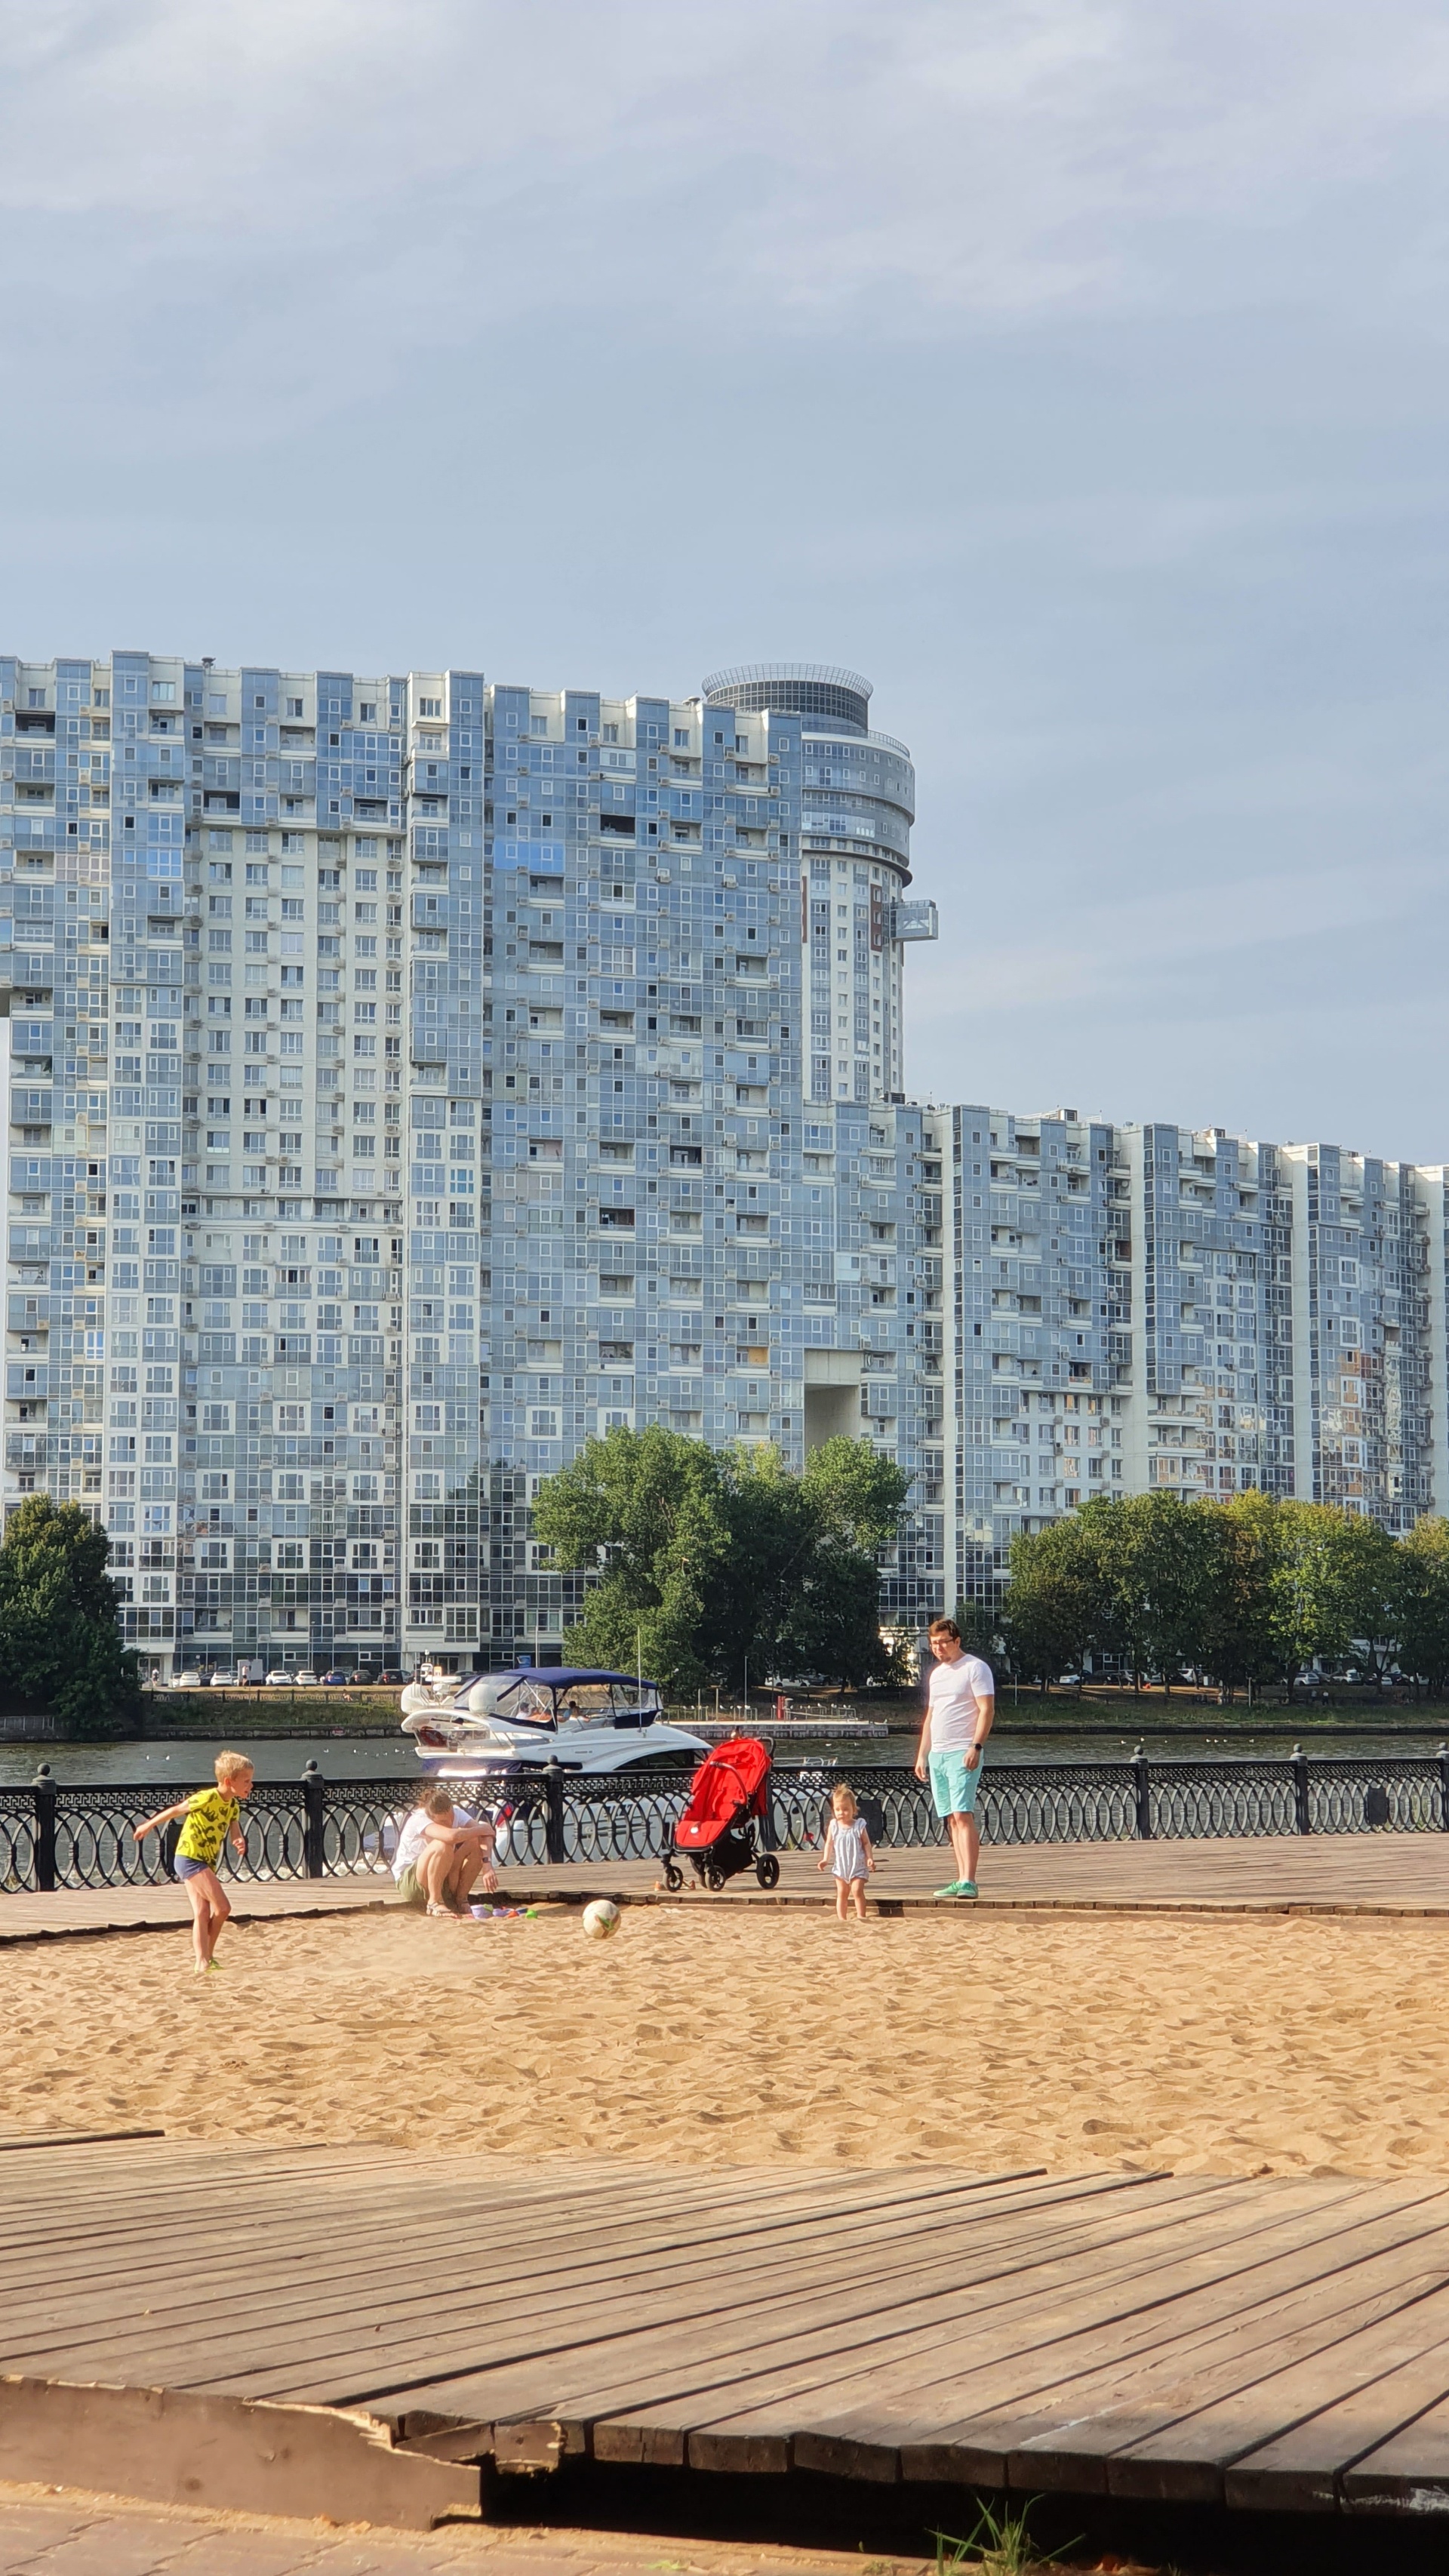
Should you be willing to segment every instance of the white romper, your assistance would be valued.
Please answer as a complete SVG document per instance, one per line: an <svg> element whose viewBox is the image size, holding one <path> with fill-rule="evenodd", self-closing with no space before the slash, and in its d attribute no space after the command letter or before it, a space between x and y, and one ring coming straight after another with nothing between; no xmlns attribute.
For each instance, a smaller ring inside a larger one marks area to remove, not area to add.
<svg viewBox="0 0 1449 2576"><path fill-rule="evenodd" d="M833 1842L831 1864L834 1877L848 1882L866 1879L868 1873L865 1845L868 1838L868 1830L863 1818L858 1816L848 1824L832 1817Z"/></svg>

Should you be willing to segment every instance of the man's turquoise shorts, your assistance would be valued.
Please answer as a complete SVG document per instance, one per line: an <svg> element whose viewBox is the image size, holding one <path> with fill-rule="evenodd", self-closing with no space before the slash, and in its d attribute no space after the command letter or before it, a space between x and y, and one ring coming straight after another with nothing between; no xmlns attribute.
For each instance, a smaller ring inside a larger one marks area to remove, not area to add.
<svg viewBox="0 0 1449 2576"><path fill-rule="evenodd" d="M974 1767L968 1767L963 1750L934 1751L928 1752L929 1778L936 1814L943 1818L953 1814L974 1813L984 1766L984 1753Z"/></svg>

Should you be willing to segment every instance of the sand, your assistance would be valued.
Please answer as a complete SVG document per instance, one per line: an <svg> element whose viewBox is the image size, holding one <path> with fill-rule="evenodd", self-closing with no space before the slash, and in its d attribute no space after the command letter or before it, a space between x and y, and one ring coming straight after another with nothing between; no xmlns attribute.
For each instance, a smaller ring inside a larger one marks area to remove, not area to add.
<svg viewBox="0 0 1449 2576"><path fill-rule="evenodd" d="M1449 2037L1442 2020L1449 1922L1348 1918L916 1917L840 1927L827 1912L633 1908L612 1943L590 1943L573 1912L485 1928L389 1913L228 1927L216 1978L194 1979L186 1930L10 1945L0 1956L5 2132L146 2123L195 2139L380 2142L545 2155L586 2152L714 2165L785 2158L818 2165L958 2161L980 2169L1168 2166L1186 2172L1378 2175L1449 2173Z"/></svg>

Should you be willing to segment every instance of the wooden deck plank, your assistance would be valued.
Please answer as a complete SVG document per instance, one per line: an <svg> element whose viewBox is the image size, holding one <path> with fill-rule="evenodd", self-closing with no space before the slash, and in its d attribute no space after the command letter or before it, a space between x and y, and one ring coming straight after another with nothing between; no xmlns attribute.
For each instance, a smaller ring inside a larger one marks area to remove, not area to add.
<svg viewBox="0 0 1449 2576"><path fill-rule="evenodd" d="M310 2291L300 2299L291 2337L271 2295L260 2357L248 2360L205 2302L189 2336L169 2322L166 2343L169 2384L213 2386L235 2395L273 2396L283 2384L291 2394L341 2404L358 2390L353 2374L366 2356L370 2394L381 2386L371 2336L379 2322L390 2321L388 2353L393 2372L421 2370L431 2379L457 2354L472 2366L485 2357L493 2364L525 2354L576 2352L618 2332L619 2264L607 2259L583 2283L550 2279L546 2292L533 2272L518 2284L512 2303L489 2297L483 2318L468 2313L466 2288L455 2257L445 2317L440 2318L435 2284L418 2270L413 2296L378 2301L366 2274L344 2281L325 2299ZM637 2260L629 2264L630 2334L647 2337L683 2317L694 2340L725 2315L766 2316L798 2293L799 2261L780 2282L778 2262L766 2266L764 2290L736 2277L734 2231L727 2214L707 2240L708 2259L684 2280L653 2291ZM137 2358L134 2318L127 2315L117 2336L101 2333L65 2347L67 2368L84 2352L88 2368L98 2372L130 2368ZM836 2249L825 2259L822 2296L838 2304L843 2255ZM901 2272L907 2259L886 2249L886 2269ZM940 2221L924 2235L933 2250L941 2245ZM1041 2227L1039 2207L1027 2212L1033 2229ZM230 2366L216 2371L218 2354ZM1107 2187L1095 2180L1096 2197Z"/></svg>
<svg viewBox="0 0 1449 2576"><path fill-rule="evenodd" d="M1386 2426L1395 2431L1411 2428L1449 2399L1449 2288L1440 2287L1399 2318L1359 2335L1342 2355L1336 2390L1327 2378L1315 2383L1309 2363L1301 2374L1284 2374L1282 2387L1304 2416L1273 2439L1241 2454L1225 2470L1224 2500L1238 2509L1306 2512L1335 2510L1340 2479L1381 2440Z"/></svg>
<svg viewBox="0 0 1449 2576"><path fill-rule="evenodd" d="M1423 2510L1415 2495L1449 2499L1449 2188L1438 2178L1390 2183L1096 2175L981 2177L947 2167L847 2174L763 2168L746 2177L577 2161L513 2172L502 2159L119 2140L9 2158L0 2246L0 2368L222 2395L369 2405L400 2424L444 2418L502 2431L524 2459L539 2428L609 2459L647 2458L751 2469L816 2468L860 2476L961 2478L1324 2511Z"/></svg>
<svg viewBox="0 0 1449 2576"><path fill-rule="evenodd" d="M1347 2511L1399 2511L1421 2517L1428 2512L1442 2513L1449 2508L1449 2401L1449 2397L1420 2412L1341 2471L1338 2484Z"/></svg>
<svg viewBox="0 0 1449 2576"><path fill-rule="evenodd" d="M1327 2383L1349 2367L1367 2329L1404 2321L1425 2294L1424 2249L1413 2242L1393 2254L1241 2316L1227 2333L1185 2336L1170 2350L1153 2353L1138 2369L1073 2384L1059 2392L1055 2422L1022 2420L1005 2449L1012 2478L1045 2477L1054 2488L1159 2502L1223 2500L1222 2463L1200 2460L1192 2423L1213 2399L1239 2400L1257 2408L1261 2429L1282 2401L1282 2373L1292 2365L1317 2362ZM1430 2251L1430 2283L1449 2288L1449 2232L1442 2232ZM1187 2429L1180 2456L1174 2456L1168 2429L1175 2417ZM1150 2458L1138 2449L1145 2434L1155 2443Z"/></svg>
<svg viewBox="0 0 1449 2576"><path fill-rule="evenodd" d="M1253 2300L1268 2314L1300 2280L1316 2244L1318 2269L1341 2264L1337 2234L1318 2235L1285 2221L1270 2233L1299 2241L1263 2265L1259 2290L1247 2288L1244 2253L1253 2243L1236 2208L1210 2249L1113 2275L1096 2268L1079 2295L1053 2298L1028 2277L1023 2294L995 2307L967 2301L961 2313L891 2343L868 2341L860 2351L827 2347L823 2365L792 2368L767 2396L758 2379L735 2382L736 2413L725 2416L698 2396L646 2421L680 2427L709 2437L710 2465L723 2465L729 2444L782 2435L808 2405L814 2442L823 2435L858 2454L853 2474L894 2474L884 2464L915 2433L918 2445L930 2434L931 2460L916 2462L914 2475L948 2474L951 2444L989 2439L992 2457L1005 2456L1007 2432L1039 2429L1047 2390L1067 2390L1058 2407L1077 2404L1077 2377L1158 2348L1185 2333L1213 2334ZM972 2416L960 2425L949 2418L964 2388L972 2393ZM1371 2256L1386 2221L1381 2218L1360 2245Z"/></svg>
<svg viewBox="0 0 1449 2576"><path fill-rule="evenodd" d="M1171 2421L1139 2437L1132 2445L1134 2463L1167 2461L1220 2474L1224 2500L1239 2506L1320 2510L1332 2504L1335 2473L1369 2447L1374 2437L1372 2418L1356 2408L1352 2433L1335 2414L1366 2391L1379 2391L1373 2401L1380 2435L1449 2393L1449 2287L1439 2282L1422 2298L1326 2350L1259 2375L1251 2385L1204 2404L1176 2406ZM1389 2384L1405 2364L1423 2369L1424 2383L1417 2407L1407 2402L1399 2414Z"/></svg>
<svg viewBox="0 0 1449 2576"><path fill-rule="evenodd" d="M646 2422L657 2431L712 2425L778 2379L787 2362L802 2388L814 2389L845 2373L880 2377L902 2345L927 2352L932 2371L943 2344L958 2338L979 2368L991 2335L1014 2310L1038 2304L1049 2281L1095 2326L1104 2297L1115 2280L1154 2275L1162 2258L1142 2251L1137 2222L1080 2235L1048 2265L1036 2229L1005 2247L934 2245L926 2267L898 2283L888 2307L873 2283L845 2274L824 2286L814 2306L801 2301L793 2281L769 2307L681 2321L672 2340L630 2318L587 2350L575 2345L565 2356L567 2376L555 2356L500 2365L435 2385L435 2399L468 2413L568 2412L571 2421ZM1239 2218L1220 2229L1220 2261L1227 2262L1242 2232ZM1164 2231L1185 2227L1184 2203L1162 2212ZM1115 2270L1109 2258L1115 2241L1121 2256Z"/></svg>
<svg viewBox="0 0 1449 2576"><path fill-rule="evenodd" d="M704 2177L692 2178L693 2209L675 2177L650 2176L648 2196L610 2184L607 2252L599 2244L600 2185L596 2174L578 2191L519 2186L508 2194L503 2215L510 2231L524 2230L539 2210L548 2215L552 2292L582 2280L614 2284L621 2261L630 2255L636 2284L679 2259L694 2268L717 2266L725 2252L736 2275L747 2262L773 2267L798 2241L819 2255L843 2234L863 2244L882 2234L897 2245L903 2230L938 2228L943 2211L1019 2194L1030 2178L954 2177L946 2184L921 2178L886 2192L859 2189L822 2210L820 2180L801 2191L785 2177L757 2188L748 2213L721 2212L718 2193ZM341 2216L318 2209L310 2175L304 2209L295 2213L273 2195L274 2227L289 2230L287 2247L272 2259L238 2238L232 2194L222 2192L204 2230L193 2216L184 2240L188 2266L204 2267L208 2287L202 2312L213 2313L215 2288L233 2278L256 2289L276 2277L284 2287L313 2278L339 2275L343 2251L356 2242L368 2257L362 2271L372 2284L389 2271L410 2282L432 2258L451 2260L460 2296L464 2275L456 2268L458 2231L470 2215L465 2207L429 2205L413 2230L378 2262L372 2199L353 2194ZM37 2277L28 2311L23 2288L11 2290L8 2312L13 2329L31 2316L66 2323L68 2291L87 2320L133 2314L133 2281L156 2276L155 2223L122 2239L102 2227L80 2245L63 2230L48 2260L35 2233L24 2234L17 2244ZM517 2281L537 2296L537 2251L530 2244L503 2242L488 2249L474 2278L479 2291L498 2291ZM95 2295L95 2257L103 2247L110 2301ZM485 2187L478 2216L498 2218L496 2187ZM396 2169L387 2170L383 2197L390 2216L395 2205ZM305 2247L290 2232L299 2215L306 2220ZM137 2271L128 2270L128 2244L143 2256ZM1083 2188L1100 2189L1099 2177L1086 2177ZM168 2251L162 2255L161 2279L168 2278Z"/></svg>
<svg viewBox="0 0 1449 2576"><path fill-rule="evenodd" d="M1286 2211L1256 2234L1237 2203L1224 2213L1223 2228L1198 2249L1181 2239L1134 2270L1093 2270L1082 2299L1057 2297L1028 2280L1021 2296L998 2307L968 2305L954 2330L909 2339L895 2355L872 2351L828 2386L828 2421L836 2438L886 2450L928 2437L933 2454L989 2431L994 2452L1039 2427L1045 2409L1054 2421L1083 2402L1079 2380L1196 2337L1214 2337L1245 2311L1271 2314L1292 2296L1350 2268L1386 2258L1421 2241L1410 2217L1383 2210L1346 2228L1338 2212ZM918 2461L906 2474L937 2476L948 2466L944 2457ZM740 2432L763 2429L763 2411L758 2405L735 2419ZM971 2414L957 2422L950 2410L963 2390L970 2392ZM817 2429L827 2421L819 2388L811 2394ZM710 2429L722 2434L725 2421L715 2417Z"/></svg>

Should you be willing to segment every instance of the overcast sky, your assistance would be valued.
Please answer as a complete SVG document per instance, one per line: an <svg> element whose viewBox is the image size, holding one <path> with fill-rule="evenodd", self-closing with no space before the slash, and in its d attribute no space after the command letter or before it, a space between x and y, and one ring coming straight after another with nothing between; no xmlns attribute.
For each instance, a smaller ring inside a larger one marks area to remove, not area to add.
<svg viewBox="0 0 1449 2576"><path fill-rule="evenodd" d="M712 666L765 657L846 662L873 677L877 725L910 741L918 767L917 888L940 902L941 946L911 955L908 1079L926 1095L1167 1118L1449 1160L1444 600L1449 22L1428 0L1001 0L244 0L0 0L4 645L39 657L122 646L374 671L468 663L495 678L689 694Z"/></svg>

